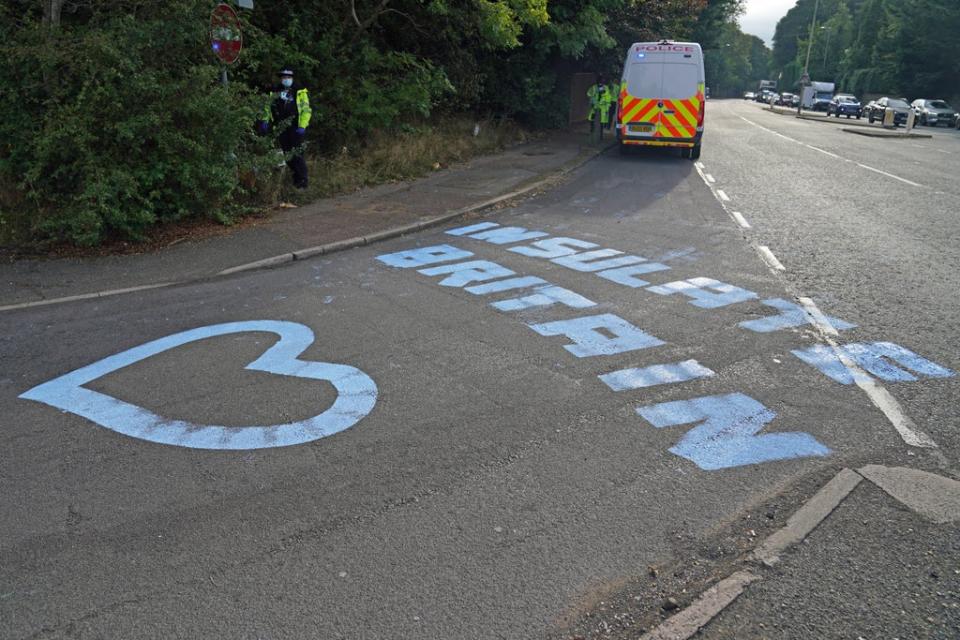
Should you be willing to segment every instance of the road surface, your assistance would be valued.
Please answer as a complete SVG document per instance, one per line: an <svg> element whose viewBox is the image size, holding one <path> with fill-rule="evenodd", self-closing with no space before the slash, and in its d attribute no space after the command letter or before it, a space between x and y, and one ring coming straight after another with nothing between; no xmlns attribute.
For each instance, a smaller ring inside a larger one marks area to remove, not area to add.
<svg viewBox="0 0 960 640"><path fill-rule="evenodd" d="M960 136L944 130L928 140L884 140L850 135L835 124L799 121L737 101L711 101L701 165L667 153L604 154L546 193L447 227L280 268L172 288L2 313L4 427L0 457L0 621L8 638L537 638L560 633L612 591L659 564L682 559L684 540L712 535L754 507L807 478L866 461L953 470L960 455L958 353L956 342Z"/></svg>

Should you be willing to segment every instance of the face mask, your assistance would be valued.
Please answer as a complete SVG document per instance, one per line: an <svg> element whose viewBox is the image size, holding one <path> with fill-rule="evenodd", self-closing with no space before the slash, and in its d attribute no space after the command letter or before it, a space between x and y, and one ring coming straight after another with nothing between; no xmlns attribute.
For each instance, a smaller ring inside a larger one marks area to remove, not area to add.
<svg viewBox="0 0 960 640"><path fill-rule="evenodd" d="M293 83L293 79L288 77L285 77L281 79L281 85L287 88L291 87Z"/></svg>

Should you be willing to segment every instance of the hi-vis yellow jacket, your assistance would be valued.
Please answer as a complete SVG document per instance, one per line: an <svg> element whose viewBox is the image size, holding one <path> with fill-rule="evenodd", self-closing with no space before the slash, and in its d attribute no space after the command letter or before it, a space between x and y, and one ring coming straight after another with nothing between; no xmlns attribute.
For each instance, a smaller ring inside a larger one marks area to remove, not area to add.
<svg viewBox="0 0 960 640"><path fill-rule="evenodd" d="M264 118L265 122L281 123L286 120L291 119L291 124L295 122L297 127L306 129L309 125L312 114L307 88L290 88L276 92L272 101L265 107ZM295 91L295 99L289 99L287 93Z"/></svg>

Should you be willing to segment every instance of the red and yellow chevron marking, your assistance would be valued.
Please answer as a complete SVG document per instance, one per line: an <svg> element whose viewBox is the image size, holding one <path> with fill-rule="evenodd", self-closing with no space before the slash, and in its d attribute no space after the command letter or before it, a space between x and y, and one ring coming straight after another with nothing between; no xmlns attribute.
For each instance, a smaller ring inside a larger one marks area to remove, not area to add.
<svg viewBox="0 0 960 640"><path fill-rule="evenodd" d="M695 95L685 99L663 100L655 98L637 98L629 94L624 83L620 93L619 121L624 125L632 123L646 123L655 125L654 138L672 138L676 139L691 138L696 136L704 101L704 85L700 84Z"/></svg>

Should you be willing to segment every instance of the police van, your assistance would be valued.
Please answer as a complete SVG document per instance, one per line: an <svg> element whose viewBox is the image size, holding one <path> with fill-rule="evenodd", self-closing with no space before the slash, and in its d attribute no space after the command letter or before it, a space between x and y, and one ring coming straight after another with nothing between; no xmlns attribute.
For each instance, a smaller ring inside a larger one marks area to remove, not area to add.
<svg viewBox="0 0 960 640"><path fill-rule="evenodd" d="M700 155L704 123L705 99L705 77L702 48L698 43L663 41L658 42L636 43L629 48L624 66L618 100L617 135L622 151L633 145L680 148L684 158L698 159Z"/></svg>

